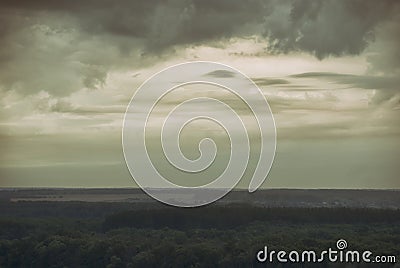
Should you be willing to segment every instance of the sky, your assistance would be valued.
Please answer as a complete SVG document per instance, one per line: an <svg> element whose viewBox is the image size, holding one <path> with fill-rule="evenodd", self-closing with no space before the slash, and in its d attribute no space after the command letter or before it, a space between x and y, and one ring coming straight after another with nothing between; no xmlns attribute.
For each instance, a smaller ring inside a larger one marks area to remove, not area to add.
<svg viewBox="0 0 400 268"><path fill-rule="evenodd" d="M124 114L131 98L141 84L151 76L169 66L190 61L210 61L223 63L241 71L257 84L271 107L277 130L277 148L274 162L263 188L347 188L400 189L400 123L400 2L367 0L285 1L159 1L137 0L108 1L104 0L64 1L5 1L0 3L0 187L135 187L124 160L121 137ZM155 113L153 123L157 128L168 110L178 103L198 95L219 96L240 110L230 95L219 88L182 87L159 104L159 113ZM181 139L182 150L189 158L198 156L198 139L211 136L217 140L225 138L221 128L209 122L199 122L185 128ZM222 144L218 153L218 160L207 175L193 179L209 179L223 171L230 148ZM168 165L160 163L160 171L183 183L186 178L169 170ZM157 135L150 132L149 142L152 148L158 145ZM250 177L246 175L237 186L246 189ZM161 151L155 151L154 159L159 162ZM217 72L221 77L230 74Z"/></svg>

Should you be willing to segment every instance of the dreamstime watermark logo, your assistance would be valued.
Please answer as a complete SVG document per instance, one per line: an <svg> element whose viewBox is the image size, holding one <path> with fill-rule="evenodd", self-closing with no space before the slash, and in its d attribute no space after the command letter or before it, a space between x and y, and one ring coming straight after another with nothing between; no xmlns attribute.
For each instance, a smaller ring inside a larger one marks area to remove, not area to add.
<svg viewBox="0 0 400 268"><path fill-rule="evenodd" d="M339 239L336 243L336 248L329 248L320 252L317 252L313 250L307 250L299 251L295 250L288 252L284 250L268 250L268 247L266 246L256 254L256 257L259 262L267 262L271 263L275 262L286 263L290 262L295 263L313 263L330 262L334 263L338 262L343 263L358 263L362 262L369 263L396 263L396 256L392 255L374 255L371 251L367 250L361 252L356 250L348 250L347 240Z"/></svg>
<svg viewBox="0 0 400 268"><path fill-rule="evenodd" d="M233 107L218 99L205 96L189 98L180 103L174 104L167 116L162 120L160 133L163 157L176 169L190 174L203 172L213 164L218 152L215 142L210 137L205 137L197 144L200 155L197 159L189 159L182 153L180 140L182 130L193 121L203 119L211 121L224 129L230 141L230 151L229 160L223 172L211 182L199 186L191 187L176 184L165 178L159 171L160 163L155 163L149 154L149 147L153 145L147 139L149 117L161 100L177 88L195 84L215 86L234 95L242 101L251 112L257 123L257 129L260 138L258 152L258 160L248 187L250 193L255 191L267 177L274 158L276 146L276 132L274 120L269 106L262 92L249 77L233 68L219 63L199 61L180 64L169 67L152 76L140 86L132 98L126 111L123 126L123 135L122 139L125 161L132 176L138 185L150 196L160 201L174 206L187 207L201 206L215 201L227 194L240 180L248 167L250 155L251 144L244 120Z"/></svg>

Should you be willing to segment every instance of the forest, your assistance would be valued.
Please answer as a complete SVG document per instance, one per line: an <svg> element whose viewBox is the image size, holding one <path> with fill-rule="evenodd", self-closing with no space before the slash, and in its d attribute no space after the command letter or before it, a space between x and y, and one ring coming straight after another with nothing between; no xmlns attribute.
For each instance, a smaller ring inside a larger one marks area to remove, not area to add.
<svg viewBox="0 0 400 268"><path fill-rule="evenodd" d="M319 251L335 246L337 239L345 239L351 249L371 251L375 254L388 255L400 255L400 211L392 209L352 208L266 208L243 204L215 205L189 209L164 206L148 207L132 210L125 204L70 202L30 202L0 203L3 213L0 219L0 267L265 267L266 263L259 263L256 258L256 253L266 245L272 248L287 250L312 250ZM312 264L291 263L283 267L310 267ZM331 263L318 263L314 267L332 267ZM363 267L362 264L353 263L351 267ZM274 267L282 267L281 263L274 263Z"/></svg>

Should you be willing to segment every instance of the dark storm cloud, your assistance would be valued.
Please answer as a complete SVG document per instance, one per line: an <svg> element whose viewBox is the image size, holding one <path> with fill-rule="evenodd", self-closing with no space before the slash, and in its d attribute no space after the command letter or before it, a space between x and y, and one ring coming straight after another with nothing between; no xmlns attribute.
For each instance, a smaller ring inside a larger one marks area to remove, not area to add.
<svg viewBox="0 0 400 268"><path fill-rule="evenodd" d="M147 1L57 1L43 0L41 1L3 1L0 5L0 37L2 44L0 51L0 87L4 90L12 89L25 94L47 91L53 95L63 96L82 88L97 88L104 85L109 71L113 69L144 67L157 61L161 61L175 52L169 48L175 45L207 42L209 40L232 36L247 24L261 23L264 15L268 14L266 4L259 1L236 2L230 1L171 1L165 2Z"/></svg>
<svg viewBox="0 0 400 268"><path fill-rule="evenodd" d="M4 90L12 89L27 94L46 91L53 95L67 95L82 88L99 88L105 84L109 70L142 68L173 55L178 46L201 45L212 45L231 37L242 37L251 35L268 36L270 43L264 45L277 52L305 51L322 58L330 55L357 54L363 51L373 39L376 26L385 21L390 21L400 6L397 1L360 1L356 0L320 1L214 1L210 0L194 1L130 1L126 0L118 1L95 0L79 1L53 1L49 0L29 1L8 1L0 3L0 38L2 42L0 49L0 87ZM381 66L388 60L380 57L379 53L371 59L371 63ZM388 33L396 32L400 26L394 24ZM398 46L392 46L391 54L398 53ZM387 33L383 38L394 38ZM380 47L388 45L383 42Z"/></svg>
<svg viewBox="0 0 400 268"><path fill-rule="evenodd" d="M246 25L254 26L263 23L264 27L264 33L274 41L273 47L280 51L303 50L313 53L320 58L330 55L353 54L360 53L372 39L374 28L377 24L390 18L400 9L397 1L354 0L280 1L227 1L213 1L209 0L197 1L117 1L57 1L43 0L41 1L6 1L3 6L13 9L36 12L40 11L66 13L76 18L79 22L81 28L92 34L104 33L146 39L147 49L158 50L172 45L189 43L202 42L209 39L234 36L242 34L241 30L245 29L247 34L252 34L258 31L250 32Z"/></svg>
<svg viewBox="0 0 400 268"><path fill-rule="evenodd" d="M13 10L26 10L30 12L38 12L65 13L77 19L81 28L92 34L98 34L102 33L147 39L148 49L163 49L171 45L185 43L201 42L207 39L233 35L238 32L243 25L257 22L261 23L264 16L268 15L272 9L272 3L257 0L243 1L213 1L209 0L197 1L149 1L145 0L137 1L108 1L104 0L94 1L56 1L45 0L41 1L10 1L3 3L4 7Z"/></svg>
<svg viewBox="0 0 400 268"><path fill-rule="evenodd" d="M271 46L275 50L284 52L296 50L309 52L316 55L320 59L330 55L338 56L345 54L358 54L364 50L369 42L373 41L375 27L380 23L389 19L399 11L399 1L394 1L354 0L350 1L342 0L320 0L316 1L293 1L290 7L284 6L277 8L275 13L266 18L266 30L265 34L270 37L273 42Z"/></svg>

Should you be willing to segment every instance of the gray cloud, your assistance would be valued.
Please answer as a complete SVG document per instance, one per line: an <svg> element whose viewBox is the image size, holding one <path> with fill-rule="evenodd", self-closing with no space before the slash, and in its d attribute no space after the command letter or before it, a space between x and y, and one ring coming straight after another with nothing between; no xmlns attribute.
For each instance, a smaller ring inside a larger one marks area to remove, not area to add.
<svg viewBox="0 0 400 268"><path fill-rule="evenodd" d="M361 75L353 75L337 73L321 72L308 72L310 73L305 73L293 75L290 77L301 78L312 78L323 79L333 81L339 83L346 84L361 88L368 89L399 89L400 78L396 76L387 76Z"/></svg>
<svg viewBox="0 0 400 268"><path fill-rule="evenodd" d="M305 73L293 75L290 77L299 78L310 78L326 80L332 82L345 85L352 87L372 90L373 89L377 91L374 96L371 100L370 104L379 104L384 102L389 101L394 98L399 94L400 90L400 77L395 75L380 76L368 75L353 75L336 73L318 72L312 72L308 73ZM398 103L393 103L394 107L398 107Z"/></svg>
<svg viewBox="0 0 400 268"><path fill-rule="evenodd" d="M234 77L236 73L225 70L217 70L206 74L204 75L207 76L208 76L220 78L227 78Z"/></svg>
<svg viewBox="0 0 400 268"><path fill-rule="evenodd" d="M252 78L253 81L259 86L277 85L286 85L290 83L288 80L275 78Z"/></svg>
<svg viewBox="0 0 400 268"><path fill-rule="evenodd" d="M77 2L64 0L60 1L42 0L38 1L2 1L0 15L0 36L2 43L0 50L0 86L5 90L13 89L26 94L46 91L53 95L64 96L82 88L98 88L103 86L110 70L114 69L144 67L163 60L174 53L175 46L186 46L202 44L218 44L212 42L232 37L240 37L252 35L268 36L272 43L264 45L277 52L306 51L322 58L330 55L357 54L363 51L372 39L376 26L383 22L390 21L400 6L397 1L300 1L263 1L259 0L243 1L159 1L131 1L125 0L116 2L103 0L96 1L90 0ZM371 57L371 62L378 67L389 61L379 56ZM393 24L384 31L391 33L398 31L398 24ZM391 54L398 54L398 46L393 45ZM390 38L390 34L381 34L382 38Z"/></svg>
<svg viewBox="0 0 400 268"><path fill-rule="evenodd" d="M46 103L46 105L42 111L47 112L68 113L81 115L102 114L118 114L120 115L124 113L126 109L126 105L111 105L109 106L93 105L77 106L72 104L69 102L57 99L54 103L50 104Z"/></svg>
<svg viewBox="0 0 400 268"><path fill-rule="evenodd" d="M390 19L399 9L399 4L395 1L358 1L332 0L320 1L291 1L291 6L287 5L280 6L275 13L266 18L265 28L266 30L265 34L273 41L271 47L277 51L282 52L286 52L296 50L309 52L316 55L320 59L330 55L338 56L345 54L359 54L365 49L369 42L373 41L375 27L382 22Z"/></svg>
<svg viewBox="0 0 400 268"><path fill-rule="evenodd" d="M0 66L1 70L0 75L1 84L5 90L13 89L21 93L30 94L42 91L47 91L54 95L67 95L84 87L91 88L96 88L104 84L109 68L122 58L119 52L112 43L108 42L101 37L95 37L85 36L77 30L74 22L69 16L62 16L58 18L51 16L28 15L27 19L22 13L11 18L13 25L19 25L9 31L2 38L3 43L0 52ZM104 46L99 46L103 42L108 44ZM2 12L1 17L7 16Z"/></svg>
<svg viewBox="0 0 400 268"><path fill-rule="evenodd" d="M57 14L67 14L75 19L79 24L80 29L92 34L107 34L146 39L147 48L154 49L162 49L168 46L181 43L191 43L212 38L219 38L223 36L228 36L239 31L244 24L262 22L263 16L268 15L272 10L271 3L259 0L241 1L180 1L173 0L167 1L149 1L143 0L134 2L125 0L117 2L103 0L97 1L84 1L80 2L62 1L55 2L48 0L33 2L27 1L21 1L17 3L8 0L2 5L12 10L26 10L31 14L36 14L44 11Z"/></svg>
<svg viewBox="0 0 400 268"><path fill-rule="evenodd" d="M371 47L366 51L370 54L367 58L370 64L371 71L380 73L389 74L399 74L400 72L400 13L397 8L397 16L393 20L389 20L380 27L376 37L376 42L371 45Z"/></svg>

